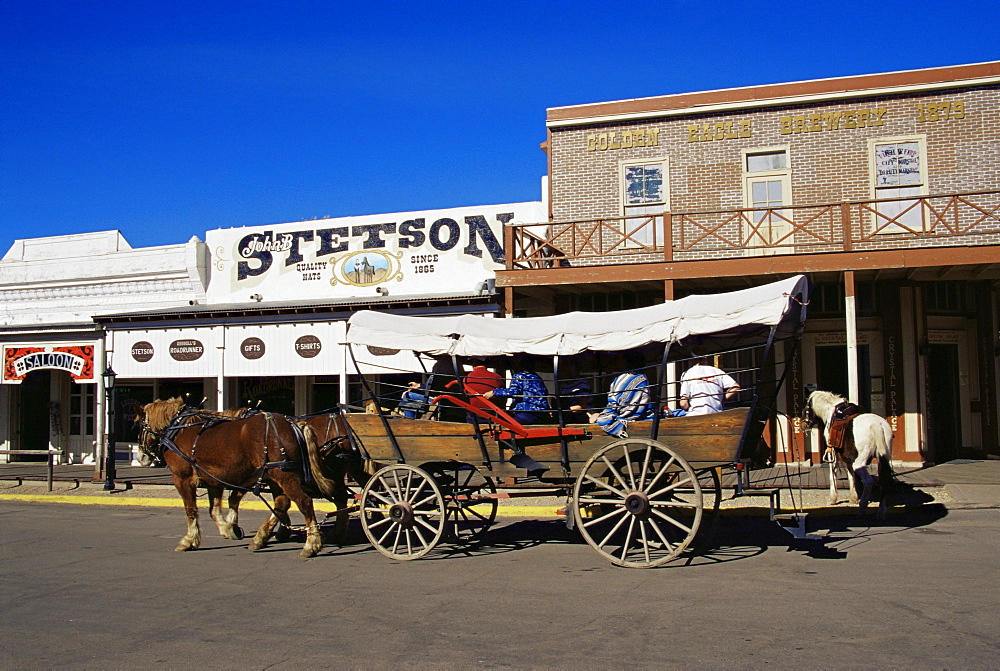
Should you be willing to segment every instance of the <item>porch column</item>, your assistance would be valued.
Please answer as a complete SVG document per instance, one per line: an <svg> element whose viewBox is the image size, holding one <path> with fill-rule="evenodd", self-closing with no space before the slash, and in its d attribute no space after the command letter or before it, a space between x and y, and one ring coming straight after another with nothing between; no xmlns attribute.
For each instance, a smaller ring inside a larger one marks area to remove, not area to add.
<svg viewBox="0 0 1000 671"><path fill-rule="evenodd" d="M845 320L847 351L848 393L850 402L857 403L859 399L858 345L857 336L857 317L855 295L855 280L854 271L848 270L844 272L845 290Z"/></svg>
<svg viewBox="0 0 1000 671"><path fill-rule="evenodd" d="M96 342L94 357L95 399L96 410L95 423L94 471L93 476L93 482L100 482L104 480L104 467L107 450L107 407L103 373L111 363L111 356L113 349L109 352L108 339L113 337L111 332L106 332L104 337Z"/></svg>
<svg viewBox="0 0 1000 671"><path fill-rule="evenodd" d="M215 407L217 411L223 411L229 407L225 371L226 342L228 331L227 327L221 326L220 344L217 348L217 352L219 357L219 362L216 383L216 392Z"/></svg>

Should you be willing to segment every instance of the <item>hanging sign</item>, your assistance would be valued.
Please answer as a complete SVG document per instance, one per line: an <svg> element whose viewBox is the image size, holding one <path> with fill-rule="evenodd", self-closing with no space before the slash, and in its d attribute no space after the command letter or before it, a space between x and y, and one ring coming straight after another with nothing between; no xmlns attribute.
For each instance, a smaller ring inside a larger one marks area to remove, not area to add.
<svg viewBox="0 0 1000 671"><path fill-rule="evenodd" d="M4 345L3 350L3 383L20 383L29 372L46 369L67 371L71 378L79 382L94 382L94 345L42 346L30 346Z"/></svg>

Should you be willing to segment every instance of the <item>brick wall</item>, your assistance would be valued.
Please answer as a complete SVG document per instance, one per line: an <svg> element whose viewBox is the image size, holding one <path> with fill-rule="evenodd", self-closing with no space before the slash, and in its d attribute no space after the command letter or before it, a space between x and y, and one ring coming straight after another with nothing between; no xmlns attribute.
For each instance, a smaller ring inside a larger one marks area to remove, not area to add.
<svg viewBox="0 0 1000 671"><path fill-rule="evenodd" d="M1000 88L992 87L944 90L927 94L853 99L848 101L740 111L733 113L551 129L551 180L553 216L557 222L622 215L619 187L621 161L664 158L668 159L669 208L674 212L738 208L744 205L742 182L742 150L782 146L788 147L792 200L795 205L869 199L873 194L868 140L877 138L922 135L926 138L925 162L931 194L1000 189ZM930 104L962 101L965 118L927 121ZM621 148L601 149L617 143Z"/></svg>

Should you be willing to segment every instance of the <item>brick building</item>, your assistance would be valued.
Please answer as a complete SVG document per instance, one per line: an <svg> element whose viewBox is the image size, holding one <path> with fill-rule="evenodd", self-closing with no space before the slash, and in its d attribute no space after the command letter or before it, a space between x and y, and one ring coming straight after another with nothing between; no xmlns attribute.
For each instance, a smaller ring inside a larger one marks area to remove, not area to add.
<svg viewBox="0 0 1000 671"><path fill-rule="evenodd" d="M508 313L532 315L574 310L614 309L766 282L800 272L808 274L815 288L804 346L789 356L790 372L782 409L791 419L800 415L806 391L814 387L837 391L888 417L897 435L896 461L916 463L1000 454L998 424L998 288L1000 276L1000 62L711 91L548 109L548 223L507 227L507 267L497 275ZM803 452L803 430L796 419L778 421L768 440L775 459L820 458Z"/></svg>

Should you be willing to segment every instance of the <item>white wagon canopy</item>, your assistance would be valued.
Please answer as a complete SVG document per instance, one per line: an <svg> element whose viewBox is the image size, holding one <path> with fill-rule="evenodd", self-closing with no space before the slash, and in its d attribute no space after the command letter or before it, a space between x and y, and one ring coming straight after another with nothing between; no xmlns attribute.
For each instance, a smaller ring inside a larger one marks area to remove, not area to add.
<svg viewBox="0 0 1000 671"><path fill-rule="evenodd" d="M808 301L808 279L801 274L787 279L757 287L717 294L694 295L648 307L610 312L574 312L560 315L509 320L470 315L454 317L411 317L372 311L357 312L348 322L347 341L350 345L414 351L436 356L485 357L518 354L546 356L565 356L590 351L622 351L654 343L671 343L689 351L714 352L737 343L765 342L775 328L774 338L779 340L798 334L806 315L805 305Z"/></svg>

